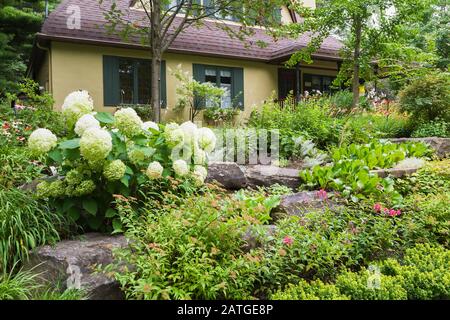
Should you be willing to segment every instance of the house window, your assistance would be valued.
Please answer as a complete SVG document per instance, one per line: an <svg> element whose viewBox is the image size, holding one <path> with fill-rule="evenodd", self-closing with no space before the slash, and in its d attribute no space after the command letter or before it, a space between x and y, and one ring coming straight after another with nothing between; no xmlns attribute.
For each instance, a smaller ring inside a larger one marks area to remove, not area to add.
<svg viewBox="0 0 450 320"><path fill-rule="evenodd" d="M333 90L331 86L332 86L332 82L334 81L335 77L318 75L304 74L303 83L303 91L309 91L307 92L311 93L314 91L319 91L322 93L331 93Z"/></svg>
<svg viewBox="0 0 450 320"><path fill-rule="evenodd" d="M202 83L209 82L220 88L224 89L224 94L221 99L220 108L229 108L233 107L244 108L244 97L243 68L235 68L215 66L203 65L194 64L194 79ZM205 107L212 107L213 105L212 101L207 101L205 101ZM196 103L201 104L201 101Z"/></svg>
<svg viewBox="0 0 450 320"><path fill-rule="evenodd" d="M150 104L151 100L151 60L129 58L108 56L104 56L103 60L104 82L104 102L105 106L115 106L123 104ZM161 76L160 87L161 103L164 108L166 104L165 62L163 61L161 65Z"/></svg>

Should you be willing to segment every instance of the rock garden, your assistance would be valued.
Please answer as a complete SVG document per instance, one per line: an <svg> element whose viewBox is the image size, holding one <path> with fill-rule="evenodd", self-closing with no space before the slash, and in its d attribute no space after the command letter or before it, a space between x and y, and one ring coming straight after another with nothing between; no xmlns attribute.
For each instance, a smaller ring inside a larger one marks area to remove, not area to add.
<svg viewBox="0 0 450 320"><path fill-rule="evenodd" d="M418 125L412 115L398 108L385 115L376 104L370 110L358 110L344 116L336 116L338 107L329 97L313 96L295 105L281 107L273 102L256 108L245 125L236 130L231 144L222 139L231 129L225 125L220 128L201 127L191 122L158 124L141 118L133 108L122 108L114 114L94 112L94 102L86 91L77 91L67 96L61 112L54 112L41 101L17 111L3 105L0 121L0 299L330 299L448 299L450 295L449 207L450 193L450 142L448 130L437 137L409 138ZM267 132L277 146L260 142ZM245 159L244 163L226 156L231 153ZM270 161L260 161L263 154L270 155Z"/></svg>

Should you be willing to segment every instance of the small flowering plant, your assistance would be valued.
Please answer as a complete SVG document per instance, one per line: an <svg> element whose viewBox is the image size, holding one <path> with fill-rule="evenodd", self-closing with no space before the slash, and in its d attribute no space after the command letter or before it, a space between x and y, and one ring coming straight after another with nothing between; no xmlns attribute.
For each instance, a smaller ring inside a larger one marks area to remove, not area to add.
<svg viewBox="0 0 450 320"><path fill-rule="evenodd" d="M390 209L382 206L380 203L376 203L373 208L374 212L378 213L379 214L383 214L387 216L394 217L399 216L402 214L401 210L397 210L392 208Z"/></svg>
<svg viewBox="0 0 450 320"><path fill-rule="evenodd" d="M29 125L21 121L0 121L0 146L5 145L11 146L14 145L19 146L23 146L32 132L33 128Z"/></svg>
<svg viewBox="0 0 450 320"><path fill-rule="evenodd" d="M141 192L144 186L153 185L156 192L161 192L160 184L165 180L178 179L194 188L202 187L207 175L208 154L214 150L216 142L215 134L208 128L199 128L190 121L181 125L172 123L165 126L150 122L143 122L132 108L119 109L115 114L93 112L93 102L86 91L79 91L70 94L64 103L63 112L67 125L67 135L59 138L47 129L39 128L33 132L28 140L29 148L35 156L47 155L47 165L55 167L58 171L54 176L45 178L37 187L37 196L51 200L57 209L82 225L94 230L102 230L119 232L123 231L114 206L114 196L120 195L135 197Z"/></svg>

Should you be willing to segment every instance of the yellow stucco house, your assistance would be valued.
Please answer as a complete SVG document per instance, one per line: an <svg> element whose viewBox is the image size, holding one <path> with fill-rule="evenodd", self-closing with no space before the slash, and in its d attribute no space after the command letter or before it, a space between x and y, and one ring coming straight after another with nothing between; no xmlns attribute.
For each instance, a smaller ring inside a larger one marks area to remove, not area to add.
<svg viewBox="0 0 450 320"><path fill-rule="evenodd" d="M179 66L199 81L204 82L208 81L228 89L229 95L222 100L222 107L236 107L242 109L244 117L274 94L282 101L290 91L300 93L314 89L327 92L340 66L339 51L342 43L331 37L325 40L321 48L313 56L314 64L301 64L295 69L286 69L284 64L294 52L306 46L309 40L308 36L303 36L298 39L274 39L261 28L256 28L253 36L244 42L232 38L221 28L217 28L217 21L207 20L202 27L192 27L180 34L163 57L161 81L161 96L163 107L161 114L163 120L174 118L187 118L188 114L177 114L173 111L177 101L176 87L178 82L171 72ZM105 27L104 11L110 7L110 0L106 0L101 4L96 0L63 0L61 4L49 15L36 39L35 46L29 68L29 76L37 80L55 98L55 109L60 108L67 94L75 90L82 89L89 91L93 98L98 111L115 111L120 104L148 104L150 100L150 71L149 50L137 41L124 42L119 36L108 33ZM130 0L117 1L119 9L126 13L130 19L139 19L145 12ZM299 23L301 18L284 6L281 10L281 23ZM231 28L238 28L237 23L230 21L220 21L229 24ZM304 0L305 4L314 7L315 0ZM73 21L73 14L78 12L79 21ZM262 47L258 45L259 40L265 42L266 46Z"/></svg>

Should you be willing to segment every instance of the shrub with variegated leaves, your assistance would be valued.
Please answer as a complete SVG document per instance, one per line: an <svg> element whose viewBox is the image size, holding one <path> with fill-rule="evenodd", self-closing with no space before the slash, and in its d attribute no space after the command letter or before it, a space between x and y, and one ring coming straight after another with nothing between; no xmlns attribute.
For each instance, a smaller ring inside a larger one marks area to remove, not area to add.
<svg viewBox="0 0 450 320"><path fill-rule="evenodd" d="M58 211L69 216L83 227L90 229L119 232L123 229L115 209L115 199L118 195L137 197L150 186L154 186L151 192L163 192L160 186L176 179L182 180L183 187L189 185L193 188L201 187L204 183L207 175L208 154L214 150L216 138L211 130L198 127L190 121L180 125L171 123L164 126L151 122L143 122L134 110L128 108L119 110L114 115L102 112L93 112L93 102L87 91L78 91L69 95L64 102L63 113L67 122L67 136L58 138L47 129L39 129L32 133L29 140L29 147L35 155L47 154L47 165L56 168L53 176L44 177L37 187L37 197L48 199Z"/></svg>

